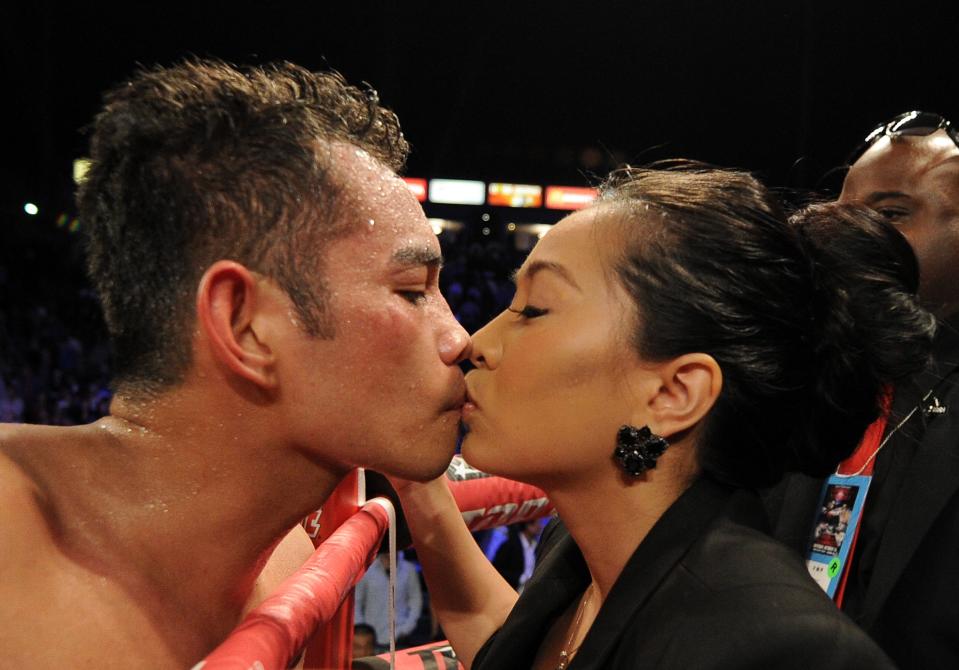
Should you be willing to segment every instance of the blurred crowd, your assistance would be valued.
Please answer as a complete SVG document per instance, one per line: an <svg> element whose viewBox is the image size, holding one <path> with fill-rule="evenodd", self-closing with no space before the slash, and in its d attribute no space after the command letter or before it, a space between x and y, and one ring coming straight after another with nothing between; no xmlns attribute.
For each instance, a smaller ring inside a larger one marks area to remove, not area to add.
<svg viewBox="0 0 959 670"><path fill-rule="evenodd" d="M93 421L106 413L110 398L109 384L110 354L96 297L83 278L78 239L59 230L40 233L34 230L29 236L4 236L0 264L0 421L61 425L69 425Z"/></svg>
<svg viewBox="0 0 959 670"><path fill-rule="evenodd" d="M0 257L0 421L60 425L70 425L91 422L106 414L110 399L110 351L96 295L86 281L83 270L81 238L60 229L43 229L43 223L31 224L20 223L16 226L33 226L33 230L3 236ZM472 333L508 306L513 294L512 271L522 262L523 254L495 237L473 239L443 233L441 239L445 260L440 286L458 320Z"/></svg>

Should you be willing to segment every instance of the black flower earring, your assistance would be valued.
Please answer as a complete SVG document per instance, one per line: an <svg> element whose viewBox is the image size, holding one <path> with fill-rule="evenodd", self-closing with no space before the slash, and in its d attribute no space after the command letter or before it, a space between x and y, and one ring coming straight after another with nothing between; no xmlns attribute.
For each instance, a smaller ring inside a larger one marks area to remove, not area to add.
<svg viewBox="0 0 959 670"><path fill-rule="evenodd" d="M651 432L648 425L638 429L628 425L623 425L619 430L617 436L617 445L613 455L623 469L632 476L638 476L647 471L656 467L657 460L665 451L669 445L666 439Z"/></svg>

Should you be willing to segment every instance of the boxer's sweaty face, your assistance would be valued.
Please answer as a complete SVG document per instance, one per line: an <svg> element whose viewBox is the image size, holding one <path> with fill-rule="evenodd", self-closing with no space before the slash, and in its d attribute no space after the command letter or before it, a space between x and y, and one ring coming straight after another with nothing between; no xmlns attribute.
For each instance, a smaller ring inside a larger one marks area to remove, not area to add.
<svg viewBox="0 0 959 670"><path fill-rule="evenodd" d="M464 392L462 374L457 364L468 352L469 337L455 320L437 286L441 260L440 245L418 203L401 180L363 152L353 147L339 146L333 150L337 168L346 186L337 206L354 220L354 231L330 243L324 253L323 276L330 295L329 308L336 325L333 339L297 338L284 370L292 394L291 415L299 441L317 457L337 466L362 466L413 480L436 476L446 467L453 453Z"/></svg>

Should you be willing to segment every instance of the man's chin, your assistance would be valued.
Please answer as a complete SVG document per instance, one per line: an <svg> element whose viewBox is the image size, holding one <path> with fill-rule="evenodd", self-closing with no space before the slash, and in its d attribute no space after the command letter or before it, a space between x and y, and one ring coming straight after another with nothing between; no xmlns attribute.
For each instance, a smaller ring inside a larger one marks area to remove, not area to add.
<svg viewBox="0 0 959 670"><path fill-rule="evenodd" d="M418 463L404 478L412 481L423 482L430 481L445 474L455 453L455 444L454 447L445 452L437 454L436 458L424 459Z"/></svg>
<svg viewBox="0 0 959 670"><path fill-rule="evenodd" d="M445 475L450 463L453 459L454 450L450 449L449 453L437 454L436 458L423 458L401 464L396 467L388 468L382 465L374 470L367 469L366 474L367 482L372 477L379 478L384 475L397 479L404 479L408 481L424 483ZM371 497L368 489L367 498Z"/></svg>
<svg viewBox="0 0 959 670"><path fill-rule="evenodd" d="M381 461L374 469L388 476L411 481L422 482L430 481L445 473L455 453L458 433L458 423L434 427L433 431L423 431L413 439L403 440L404 448L391 453L389 462ZM400 458L404 453L407 457L402 460Z"/></svg>

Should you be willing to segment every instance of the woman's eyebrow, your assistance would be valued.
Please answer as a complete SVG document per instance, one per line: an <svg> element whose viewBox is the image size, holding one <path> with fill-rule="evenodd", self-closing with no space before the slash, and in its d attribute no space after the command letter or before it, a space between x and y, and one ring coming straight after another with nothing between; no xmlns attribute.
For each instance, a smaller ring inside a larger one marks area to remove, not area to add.
<svg viewBox="0 0 959 670"><path fill-rule="evenodd" d="M550 271L556 274L556 275L578 291L582 290L569 270L564 266L558 262L546 260L535 260L530 262L514 272L511 277L512 280L515 284L521 276L530 280L537 274L542 271Z"/></svg>

